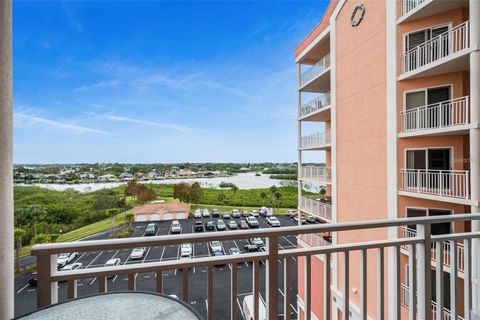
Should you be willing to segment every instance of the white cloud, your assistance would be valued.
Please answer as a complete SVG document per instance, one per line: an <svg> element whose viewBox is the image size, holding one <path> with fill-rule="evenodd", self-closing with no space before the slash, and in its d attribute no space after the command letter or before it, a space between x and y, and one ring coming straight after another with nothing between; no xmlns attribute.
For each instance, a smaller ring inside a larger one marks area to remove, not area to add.
<svg viewBox="0 0 480 320"><path fill-rule="evenodd" d="M92 134L111 135L111 134L103 130L96 129L59 121L49 119L29 114L15 112L14 116L19 123L29 125L35 124L39 124L51 129L59 129L79 134Z"/></svg>
<svg viewBox="0 0 480 320"><path fill-rule="evenodd" d="M110 81L101 81L94 84L81 86L74 89L75 92L81 92L90 90L94 89L105 88L109 88L118 86L119 85L123 83L119 80L112 80Z"/></svg>
<svg viewBox="0 0 480 320"><path fill-rule="evenodd" d="M122 122L151 127L160 127L169 128L181 132L189 132L194 130L198 132L198 129L191 128L186 126L172 123L166 123L150 121L146 120L136 119L128 117L112 115L97 115L100 117L111 121L118 122Z"/></svg>

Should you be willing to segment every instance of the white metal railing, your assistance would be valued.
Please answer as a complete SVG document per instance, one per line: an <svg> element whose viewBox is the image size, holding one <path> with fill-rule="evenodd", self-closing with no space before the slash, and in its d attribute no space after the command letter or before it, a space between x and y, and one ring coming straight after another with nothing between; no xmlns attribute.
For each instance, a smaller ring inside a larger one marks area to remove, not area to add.
<svg viewBox="0 0 480 320"><path fill-rule="evenodd" d="M456 198L469 199L469 171L463 170L439 170L417 169L401 169L401 177L402 183L401 190L403 191Z"/></svg>
<svg viewBox="0 0 480 320"><path fill-rule="evenodd" d="M460 51L470 47L469 30L469 20L463 23L409 50L401 55L401 59L402 73L409 72Z"/></svg>
<svg viewBox="0 0 480 320"><path fill-rule="evenodd" d="M311 81L330 67L330 54L328 54L322 58L316 63L308 68L301 76L301 86L302 86Z"/></svg>
<svg viewBox="0 0 480 320"><path fill-rule="evenodd" d="M351 285L349 274L356 271L362 280L358 287L359 311L361 318L367 318L367 296L375 292L376 318L384 320L386 301L390 312L400 318L401 303L395 304L393 300L385 299L387 287L400 292L400 265L393 265L388 269L394 281L385 282L385 249L390 249L398 257L402 246L408 246L409 250L416 250L416 254L409 255L408 262L411 282L418 290L417 296L412 289L408 294L409 306L415 306L418 311L418 319L426 319L431 313L431 291L423 289L431 284L430 249L432 242L463 241L465 249L465 274L469 275L463 283L464 305L468 314L472 308L472 274L477 272L472 266L472 258L477 252L472 250L472 241L480 238L480 232L471 232L432 236L430 232L432 223L461 223L480 220L480 214L459 214L435 217L404 218L303 226L259 229L248 231L231 231L196 234L187 234L105 240L96 240L34 245L31 252L37 262L37 307L44 307L58 302L58 282L67 281L67 299L77 298L77 280L95 278L99 281L98 292L108 292L107 278L116 275L128 275L127 290L136 291L136 278L138 273L154 272L157 276L149 278L155 281L155 291L163 292L163 272L179 268L182 273L178 286L182 288L181 298L189 304L189 267L207 267L206 288L207 319L214 319L214 265L228 264L230 268L229 302L231 319L237 319L238 265L252 261L251 276L253 295L253 319L259 319L260 282L266 281L266 319L277 320L281 300L284 304L283 315L285 320L290 320L290 304L292 297L292 264L298 259L303 259L301 278L305 285L302 298L304 311L299 317L308 320L312 319L312 273L319 270L312 270L312 255L323 255L324 261L322 291L323 319L331 319L332 281L330 270L332 253L341 256L339 274L343 309L349 310ZM219 257L209 257L128 264L109 267L85 268L68 271L57 271L57 254L68 252L87 252L179 245L183 243L204 243L215 240L221 241L246 239L253 237L266 237L266 251ZM382 239L364 242L354 241L345 243L302 248L282 249L279 245L279 238L290 235L297 236L308 234L375 232L374 229L399 228L414 224L418 232L416 238ZM366 278L371 261L367 256L376 256L376 273L367 283ZM456 306L463 302L452 299L450 303L451 317L457 319ZM452 293L460 289L458 280L450 283ZM350 265L350 256L360 256L359 263ZM260 271L262 260L266 263L264 280ZM283 291L279 289L279 279L283 271ZM443 286L437 286L437 296L443 296ZM437 267L435 279L442 279L441 272ZM452 278L456 279L456 267L452 266ZM416 312L412 313L409 319L416 319ZM401 263L398 258L388 263ZM193 289L199 289L197 282Z"/></svg>
<svg viewBox="0 0 480 320"><path fill-rule="evenodd" d="M456 249L456 253L454 256L456 259L456 267L459 272L464 272L464 268L465 258L464 248L462 243L456 243L455 247ZM448 241L442 243L442 251L441 249L442 255L441 260L444 266L450 268L452 263L451 245L452 244ZM407 227L403 227L401 230L402 238L416 238L417 234L416 230ZM432 243L431 252L431 259L434 264L438 258L438 254L436 246L439 245L436 243ZM404 249L408 249L405 246Z"/></svg>
<svg viewBox="0 0 480 320"><path fill-rule="evenodd" d="M331 182L331 168L329 168L321 166L302 166L301 168L300 175L300 179L305 180L315 181L322 182Z"/></svg>
<svg viewBox="0 0 480 320"><path fill-rule="evenodd" d="M437 129L463 125L470 123L469 116L469 97L466 96L416 108L401 112L401 132L412 132L430 129Z"/></svg>
<svg viewBox="0 0 480 320"><path fill-rule="evenodd" d="M328 221L332 221L332 206L319 200L306 197L302 196L300 199L299 209L310 214Z"/></svg>
<svg viewBox="0 0 480 320"><path fill-rule="evenodd" d="M310 234L302 234L298 236L299 239L311 246L314 247L326 246L331 245L331 242L327 241L322 234L314 234L308 233Z"/></svg>
<svg viewBox="0 0 480 320"><path fill-rule="evenodd" d="M402 306L408 310L409 310L409 288L406 284L402 283L401 285L400 302ZM431 319L438 319L437 314L438 306L436 302L432 300L431 303ZM441 320L452 320L452 313L448 308L444 307L443 308L443 312L441 316ZM457 315L457 320L464 320L464 318L459 315ZM418 291L417 294L418 296Z"/></svg>
<svg viewBox="0 0 480 320"><path fill-rule="evenodd" d="M328 131L320 132L304 136L302 136L301 141L301 149L312 149L325 147L331 144L331 130L326 130Z"/></svg>
<svg viewBox="0 0 480 320"><path fill-rule="evenodd" d="M303 117L309 115L318 111L326 107L331 105L331 93L329 92L323 94L315 99L301 106L301 112L300 116Z"/></svg>
<svg viewBox="0 0 480 320"><path fill-rule="evenodd" d="M420 5L426 1L424 0L402 0L401 3L401 8L402 12L401 13L403 17L405 15Z"/></svg>

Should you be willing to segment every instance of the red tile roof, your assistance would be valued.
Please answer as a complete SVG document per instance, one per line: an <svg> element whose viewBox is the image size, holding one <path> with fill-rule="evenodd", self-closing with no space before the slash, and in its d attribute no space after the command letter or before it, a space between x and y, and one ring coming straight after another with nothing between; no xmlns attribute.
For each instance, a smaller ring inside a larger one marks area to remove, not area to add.
<svg viewBox="0 0 480 320"><path fill-rule="evenodd" d="M297 58L317 37L328 27L330 22L330 18L337 5L340 0L331 0L325 12L321 21L304 39L295 49L294 54L295 58Z"/></svg>
<svg viewBox="0 0 480 320"><path fill-rule="evenodd" d="M190 210L190 205L188 204L149 204L143 206L135 207L133 210L134 214L147 214L158 213L181 212L189 212Z"/></svg>

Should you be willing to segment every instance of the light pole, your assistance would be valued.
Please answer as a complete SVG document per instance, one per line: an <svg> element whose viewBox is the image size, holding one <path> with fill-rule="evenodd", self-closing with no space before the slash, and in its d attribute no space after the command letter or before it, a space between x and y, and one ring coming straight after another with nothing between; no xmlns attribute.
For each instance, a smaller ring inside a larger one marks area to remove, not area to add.
<svg viewBox="0 0 480 320"><path fill-rule="evenodd" d="M3 257L0 260L0 319L11 319L14 315L14 302L13 298L14 284L14 234L13 211L13 175L12 142L13 104L12 55L12 0L0 0L0 221L0 253Z"/></svg>

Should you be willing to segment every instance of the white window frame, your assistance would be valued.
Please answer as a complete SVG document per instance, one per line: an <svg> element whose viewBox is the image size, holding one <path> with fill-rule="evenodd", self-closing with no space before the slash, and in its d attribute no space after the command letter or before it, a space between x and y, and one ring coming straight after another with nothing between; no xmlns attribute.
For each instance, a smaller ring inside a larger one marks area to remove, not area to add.
<svg viewBox="0 0 480 320"><path fill-rule="evenodd" d="M428 104L428 90L431 89L435 89L445 87L450 87L450 95L452 100L454 95L453 93L454 87L452 83L447 84L439 85L438 85L413 89L403 91L403 111L405 112L407 111L406 106L406 95L409 93L414 93L423 91L425 95L425 106L429 105Z"/></svg>
<svg viewBox="0 0 480 320"><path fill-rule="evenodd" d="M455 157L454 156L454 147L452 146L442 146L438 147L427 147L409 148L405 148L404 151L404 168L407 169L407 151L411 151L424 150L426 153L426 167L428 171L428 150L445 149L449 149L450 151L450 162L451 168L448 170L454 170L454 165L453 167Z"/></svg>
<svg viewBox="0 0 480 320"><path fill-rule="evenodd" d="M428 30L432 31L434 29L443 27L447 26L449 31L452 29L453 25L451 21L447 22L432 26L424 28L421 28L414 30L409 31L402 34L403 46L402 44L403 53L405 53L407 52L406 48L407 38L410 34L415 33L422 31L426 31ZM425 41L425 42L430 40L431 38Z"/></svg>

